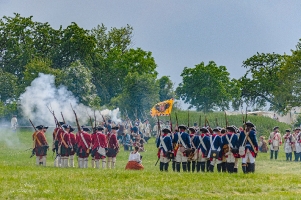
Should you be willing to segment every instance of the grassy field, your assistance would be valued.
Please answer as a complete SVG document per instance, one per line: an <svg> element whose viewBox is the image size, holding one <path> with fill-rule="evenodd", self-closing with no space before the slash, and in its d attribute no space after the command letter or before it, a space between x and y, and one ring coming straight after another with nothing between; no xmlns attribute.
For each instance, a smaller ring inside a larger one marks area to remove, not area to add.
<svg viewBox="0 0 301 200"><path fill-rule="evenodd" d="M154 166L157 159L156 154L155 142L153 138L146 146L147 151L142 153L143 159L144 171L125 171L124 168L127 162L129 152L122 151L118 154L116 169L102 169L54 168L53 164L52 152L48 155L47 162L47 167L39 167L35 166L35 158L29 158L31 152L26 150L32 146L31 137L32 131L29 129L15 132L8 131L2 132L0 142L0 199L223 199L301 199L301 162L286 162L282 147L277 161L273 160L269 160L269 155L262 153L258 155L256 162L256 174L243 174L240 167L238 174L216 173L176 173L171 170L168 172L160 172L158 166ZM46 135L50 144L51 130L49 130ZM11 145L15 146L13 149Z"/></svg>

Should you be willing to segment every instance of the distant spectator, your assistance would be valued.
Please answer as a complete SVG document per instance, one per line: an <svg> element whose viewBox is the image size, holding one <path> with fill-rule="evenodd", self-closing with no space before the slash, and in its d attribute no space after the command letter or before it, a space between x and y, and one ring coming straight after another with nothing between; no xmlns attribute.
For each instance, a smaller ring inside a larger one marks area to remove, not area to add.
<svg viewBox="0 0 301 200"><path fill-rule="evenodd" d="M267 153L268 149L268 146L266 140L265 142L265 137L264 136L260 136L259 145L259 151L265 153Z"/></svg>
<svg viewBox="0 0 301 200"><path fill-rule="evenodd" d="M14 114L11 120L11 127L13 131L17 131L16 130L18 124L17 120L17 116L15 115Z"/></svg>
<svg viewBox="0 0 301 200"><path fill-rule="evenodd" d="M122 133L122 144L124 147L124 151L129 151L131 147L131 139L130 135L126 133Z"/></svg>

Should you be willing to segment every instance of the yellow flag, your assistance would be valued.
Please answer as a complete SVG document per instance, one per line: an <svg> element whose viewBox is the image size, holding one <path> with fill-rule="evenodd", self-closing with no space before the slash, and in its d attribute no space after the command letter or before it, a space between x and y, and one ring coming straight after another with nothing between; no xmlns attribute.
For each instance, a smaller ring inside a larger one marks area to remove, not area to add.
<svg viewBox="0 0 301 200"><path fill-rule="evenodd" d="M159 116L167 116L171 114L169 113L171 113L174 100L173 98L162 102L160 102L154 105L152 109L151 108L150 113L152 117Z"/></svg>

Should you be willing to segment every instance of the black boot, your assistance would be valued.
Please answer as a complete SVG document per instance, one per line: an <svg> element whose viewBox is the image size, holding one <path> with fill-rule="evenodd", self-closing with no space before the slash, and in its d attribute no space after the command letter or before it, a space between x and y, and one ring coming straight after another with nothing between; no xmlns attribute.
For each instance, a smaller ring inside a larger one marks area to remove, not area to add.
<svg viewBox="0 0 301 200"><path fill-rule="evenodd" d="M204 172L205 172L206 164L205 162L201 162L200 166L201 164L201 171Z"/></svg>
<svg viewBox="0 0 301 200"><path fill-rule="evenodd" d="M169 163L165 163L164 166L164 170L167 172L168 171Z"/></svg>
<svg viewBox="0 0 301 200"><path fill-rule="evenodd" d="M199 172L200 172L201 164L201 162L197 162L196 167L196 171Z"/></svg>
<svg viewBox="0 0 301 200"><path fill-rule="evenodd" d="M163 171L164 163L162 162L160 162L160 171Z"/></svg>
<svg viewBox="0 0 301 200"><path fill-rule="evenodd" d="M196 165L196 161L192 161L192 172L195 172Z"/></svg>
<svg viewBox="0 0 301 200"><path fill-rule="evenodd" d="M235 165L232 166L233 163L228 163L226 164L228 173L233 173L233 172L234 168L233 170L234 166ZM232 167L233 167L233 168L232 169Z"/></svg>
<svg viewBox="0 0 301 200"><path fill-rule="evenodd" d="M273 155L274 151L272 149L270 152L270 159L273 159Z"/></svg>
<svg viewBox="0 0 301 200"><path fill-rule="evenodd" d="M220 172L221 172L222 167L222 163L218 164L217 165L217 171Z"/></svg>
<svg viewBox="0 0 301 200"><path fill-rule="evenodd" d="M277 160L278 155L278 151L279 150L275 151L275 160Z"/></svg>
<svg viewBox="0 0 301 200"><path fill-rule="evenodd" d="M43 162L39 162L39 165L43 165Z"/></svg>
<svg viewBox="0 0 301 200"><path fill-rule="evenodd" d="M236 173L238 173L238 168L234 168L233 172Z"/></svg>
<svg viewBox="0 0 301 200"><path fill-rule="evenodd" d="M180 163L178 162L176 162L176 171L179 172L180 172Z"/></svg>
<svg viewBox="0 0 301 200"><path fill-rule="evenodd" d="M254 163L249 163L249 171L250 173L254 173L255 171L255 167Z"/></svg>
<svg viewBox="0 0 301 200"><path fill-rule="evenodd" d="M226 172L227 171L226 168L226 162L222 162L222 172Z"/></svg>
<svg viewBox="0 0 301 200"><path fill-rule="evenodd" d="M247 173L246 168L246 164L242 164L242 170L245 175Z"/></svg>
<svg viewBox="0 0 301 200"><path fill-rule="evenodd" d="M250 164L251 163L246 163L246 173L249 173L251 171Z"/></svg>
<svg viewBox="0 0 301 200"><path fill-rule="evenodd" d="M208 160L206 162L206 166L207 170L206 168L207 172L209 172L210 162L212 161Z"/></svg>
<svg viewBox="0 0 301 200"><path fill-rule="evenodd" d="M184 172L187 172L187 162L182 162L182 168Z"/></svg>
<svg viewBox="0 0 301 200"><path fill-rule="evenodd" d="M188 161L187 164L187 171L190 172L191 165L191 161Z"/></svg>

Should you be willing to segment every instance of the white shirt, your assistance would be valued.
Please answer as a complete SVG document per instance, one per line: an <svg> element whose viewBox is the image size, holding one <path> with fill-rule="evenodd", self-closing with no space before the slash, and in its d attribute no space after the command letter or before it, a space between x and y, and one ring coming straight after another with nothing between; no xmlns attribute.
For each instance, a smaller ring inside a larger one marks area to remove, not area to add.
<svg viewBox="0 0 301 200"><path fill-rule="evenodd" d="M141 162L140 155L138 152L134 153L136 152L131 152L129 156L129 161L135 161L139 163Z"/></svg>

